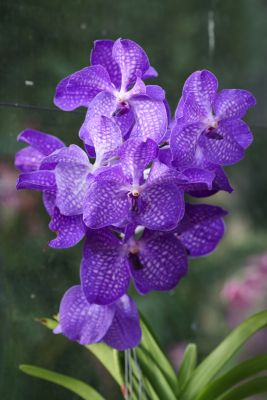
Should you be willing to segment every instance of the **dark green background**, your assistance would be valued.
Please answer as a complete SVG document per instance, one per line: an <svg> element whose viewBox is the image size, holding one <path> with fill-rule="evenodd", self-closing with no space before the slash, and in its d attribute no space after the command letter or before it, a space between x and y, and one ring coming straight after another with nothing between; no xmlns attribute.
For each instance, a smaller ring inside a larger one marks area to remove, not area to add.
<svg viewBox="0 0 267 400"><path fill-rule="evenodd" d="M267 148L267 75L266 71L267 53L267 2L263 0L226 0L222 1L172 0L63 1L2 0L0 6L0 47L1 51L0 68L0 195L1 253L0 288L1 326L0 392L2 400L39 400L78 399L74 395L50 384L29 378L18 371L19 363L31 363L65 373L90 382L110 399L118 399L119 395L105 372L85 350L50 332L34 321L34 317L56 314L61 296L68 287L78 282L81 245L69 250L55 250L47 248L47 242L52 236L47 227L48 220L37 193L15 193L15 175L12 166L15 151L22 146L16 142L17 134L27 126L57 135L67 143L78 142L78 130L83 120L83 111L69 113L17 107L16 104L53 109L53 94L57 82L65 76L87 65L93 40L103 38L130 38L138 42L146 51L152 64L159 72L157 83L164 87L173 110L179 97L183 83L187 76L196 69L209 68L218 76L221 88L244 88L252 91L258 99L257 107L250 111L247 119L255 135L255 140L244 161L227 169L235 190L233 195L217 194L211 201L229 208L230 215L227 219L227 234L217 252L207 258L192 261L189 275L174 292L168 294L154 293L144 298L137 297L139 306L153 327L166 351L180 341L194 341L198 344L201 357L211 349L228 330L219 296L222 285L226 278L243 267L246 257L263 252L267 246L266 196L267 192L266 158ZM215 27L215 47L213 52L209 45L208 20L213 14ZM33 81L33 86L26 85L25 81Z"/></svg>

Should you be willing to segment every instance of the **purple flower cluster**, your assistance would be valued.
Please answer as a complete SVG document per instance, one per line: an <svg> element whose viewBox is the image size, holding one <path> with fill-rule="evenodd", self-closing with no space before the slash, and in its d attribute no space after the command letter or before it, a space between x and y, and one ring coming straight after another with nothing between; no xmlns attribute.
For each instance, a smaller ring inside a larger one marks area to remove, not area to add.
<svg viewBox="0 0 267 400"><path fill-rule="evenodd" d="M19 135L19 140L29 144L17 153L16 166L21 172L17 185L17 189L31 189L41 191L45 207L51 218L49 228L58 235L48 244L55 248L65 248L73 246L85 237L85 241L80 273L81 284L68 289L61 302L59 324L55 332L61 332L70 339L86 344L102 341L119 350L133 347L140 342L141 332L136 306L126 293L132 280L137 291L143 295L153 290L166 291L174 288L187 273L188 257L204 256L214 250L224 233L223 218L227 212L219 207L205 204L185 204L185 193L198 197L208 196L220 190L233 191L222 167L242 160L245 149L252 143L252 135L247 125L241 119L249 107L255 104L255 99L249 92L242 90L223 90L217 93L217 78L207 70L194 72L187 80L173 119L163 89L156 85L146 85L143 80L157 76L157 72L150 65L147 55L139 45L127 39L95 41L91 56L91 65L63 79L57 87L54 102L60 109L70 111L82 106L87 108L87 114L79 132L85 151L76 145L67 146L55 137L29 128Z"/></svg>

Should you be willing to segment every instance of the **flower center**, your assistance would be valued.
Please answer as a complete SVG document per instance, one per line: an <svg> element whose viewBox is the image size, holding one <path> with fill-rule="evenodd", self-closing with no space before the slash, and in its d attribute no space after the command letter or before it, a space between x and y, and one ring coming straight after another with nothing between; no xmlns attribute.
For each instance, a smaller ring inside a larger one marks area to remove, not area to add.
<svg viewBox="0 0 267 400"><path fill-rule="evenodd" d="M216 118L213 114L210 114L204 121L204 122L206 125L208 130L210 130L217 129L218 125L218 122Z"/></svg>

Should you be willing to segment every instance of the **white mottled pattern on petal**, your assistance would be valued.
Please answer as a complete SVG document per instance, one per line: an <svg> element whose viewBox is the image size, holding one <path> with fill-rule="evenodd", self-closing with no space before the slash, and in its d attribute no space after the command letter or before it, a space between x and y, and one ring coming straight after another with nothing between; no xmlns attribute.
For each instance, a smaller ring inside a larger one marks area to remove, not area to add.
<svg viewBox="0 0 267 400"><path fill-rule="evenodd" d="M185 99L184 101L183 110L183 116L176 121L178 121L184 125L193 123L202 122L206 120L209 116L212 110L208 110L205 108L200 104L195 101L195 97L193 93L189 93Z"/></svg>
<svg viewBox="0 0 267 400"><path fill-rule="evenodd" d="M113 320L115 311L115 306L112 305L108 306L101 306L88 303L80 285L72 287L66 292L61 301L59 315L59 322L62 333L71 340L76 341L83 345L96 343L102 340L109 328Z"/></svg>
<svg viewBox="0 0 267 400"><path fill-rule="evenodd" d="M214 103L214 109L216 117L220 119L233 118L242 118L246 113L248 109L256 104L256 100L254 96L248 91L239 89L225 89L220 91L217 96Z"/></svg>
<svg viewBox="0 0 267 400"><path fill-rule="evenodd" d="M55 136L35 130L31 129L28 128L21 132L18 137L18 141L22 141L28 144L41 153L45 156L46 156L50 154L54 151L60 148L65 146L63 142Z"/></svg>
<svg viewBox="0 0 267 400"><path fill-rule="evenodd" d="M241 160L244 156L244 150L236 140L234 136L236 134L235 129L235 124L232 124L232 120L223 120L218 123L218 127L216 129L216 133L220 135L221 139L215 139L206 135L202 135L199 143L202 148L204 156L209 162L220 165L230 165L235 163Z"/></svg>
<svg viewBox="0 0 267 400"><path fill-rule="evenodd" d="M51 154L43 159L42 163L41 164L41 169L54 169L57 164L61 162L72 164L76 164L83 165L86 167L91 168L88 157L85 151L80 148L80 147L74 144L70 145L71 146L61 148L61 149L55 151Z"/></svg>
<svg viewBox="0 0 267 400"><path fill-rule="evenodd" d="M50 171L42 170L44 171L34 171L20 174L19 179L18 177L16 188L19 189L28 189L40 191L50 190L54 190L56 188L56 184L54 172Z"/></svg>
<svg viewBox="0 0 267 400"><path fill-rule="evenodd" d="M56 200L56 190L52 191L47 191L43 192L43 201L45 208L48 213L50 217L52 217L54 212Z"/></svg>
<svg viewBox="0 0 267 400"><path fill-rule="evenodd" d="M99 118L102 116L105 116L111 118L114 111L116 110L117 104L116 98L110 93L106 92L100 92L94 99L90 104L83 124L80 129L79 133L79 137L83 140L86 145L93 146L93 143L91 138L89 129L88 125L91 119L94 120L96 117Z"/></svg>
<svg viewBox="0 0 267 400"><path fill-rule="evenodd" d="M89 173L89 167L85 165L81 164L72 163L66 162L61 162L55 167L55 172L57 188L57 193L56 204L60 211L64 215L77 215L83 213L83 206L88 185L86 178Z"/></svg>
<svg viewBox="0 0 267 400"><path fill-rule="evenodd" d="M187 271L187 257L183 246L177 238L172 234L156 232L152 233L147 230L141 241L141 249L139 254L140 264L137 269L132 263L132 274L136 288L141 294L145 294L152 290L168 291L174 288L178 283L182 277L186 275Z"/></svg>
<svg viewBox="0 0 267 400"><path fill-rule="evenodd" d="M122 76L122 88L126 89L128 85L134 82L138 76L141 77L148 70L149 66L149 61L147 56L143 49L139 45L133 41L128 39L119 39L115 41L113 48L112 53L114 59L118 64L120 68Z"/></svg>
<svg viewBox="0 0 267 400"><path fill-rule="evenodd" d="M48 227L53 231L57 233L57 238L49 242L49 246L55 248L67 248L71 247L75 245L85 236L86 228L83 222L82 215L67 216L61 215L59 209L55 208L52 219Z"/></svg>
<svg viewBox="0 0 267 400"><path fill-rule="evenodd" d="M88 131L89 129L91 139L95 148L96 155L97 161L99 157L102 160L107 159L115 155L118 148L122 143L122 135L119 126L112 119L105 116L99 116L91 119L88 124Z"/></svg>
<svg viewBox="0 0 267 400"><path fill-rule="evenodd" d="M127 260L122 250L122 246L119 240L109 232L105 230L92 230L88 236L84 249L84 253L81 268L81 281L84 292L87 299L90 302L103 305L110 304L119 299L122 295L126 293L129 285L130 278Z"/></svg>
<svg viewBox="0 0 267 400"><path fill-rule="evenodd" d="M147 96L136 96L131 99L130 102L132 106L135 117L135 124L131 132L131 137L138 137L144 140L148 138L153 139L156 143L160 143L164 137L167 131L168 121L167 113L165 105L163 101L160 101L151 99Z"/></svg>
<svg viewBox="0 0 267 400"><path fill-rule="evenodd" d="M97 229L111 225L121 223L128 216L129 206L127 191L121 189L127 183L120 167L115 166L106 170L102 173L98 174L95 180L91 185L87 193L84 205L84 221L87 226L94 229Z"/></svg>
<svg viewBox="0 0 267 400"><path fill-rule="evenodd" d="M182 184L187 182L187 177L186 177L180 172L174 168L173 167L169 167L165 164L156 159L153 163L153 164L151 168L146 182L150 184L153 183L169 183Z"/></svg>
<svg viewBox="0 0 267 400"><path fill-rule="evenodd" d="M199 204L195 205L191 204L186 204L186 211L185 216L178 228L176 236L177 235L187 250L189 255L194 256L200 256L205 255L214 250L223 236L224 232L224 223L222 218L228 213L226 211L219 207L203 204Z"/></svg>
<svg viewBox="0 0 267 400"><path fill-rule="evenodd" d="M64 110L69 111L73 110L81 106L88 107L92 99L101 91L113 91L114 88L112 84L108 73L105 68L100 65L93 65L95 66L86 67L63 79L57 86L54 101L55 105Z"/></svg>
<svg viewBox="0 0 267 400"><path fill-rule="evenodd" d="M19 170L23 172L28 172L38 170L44 157L44 155L34 148L32 147L27 147L20 150L16 153L15 160L15 167Z"/></svg>
<svg viewBox="0 0 267 400"><path fill-rule="evenodd" d="M112 52L114 41L112 40L94 40L94 46L91 52L91 65L102 65L108 72L111 80L114 85L119 88L121 81L121 74L119 66L112 56Z"/></svg>
<svg viewBox="0 0 267 400"><path fill-rule="evenodd" d="M207 70L203 70L201 71L197 71L191 74L187 79L184 85L183 90L183 95L186 101L189 95L193 95L192 99L194 99L194 101L197 105L208 113L211 111L211 105L216 95L218 87L218 83L217 79L214 74Z"/></svg>
<svg viewBox="0 0 267 400"><path fill-rule="evenodd" d="M183 126L179 124L175 124L172 130L170 140L170 148L172 153L174 165L181 168L192 165L194 163L196 155L197 145L198 138L201 133L203 129L203 125L200 123L196 123Z"/></svg>
<svg viewBox="0 0 267 400"><path fill-rule="evenodd" d="M93 145L88 126L90 120L96 117L105 116L114 120L118 125L120 129L123 136L127 135L131 129L134 123L134 115L131 109L126 113L122 115L118 116L113 116L117 108L118 104L116 97L110 93L106 92L100 92L89 105L85 120L79 132L79 136L87 145L91 146Z"/></svg>
<svg viewBox="0 0 267 400"><path fill-rule="evenodd" d="M128 295L124 295L117 301L115 306L116 308L114 317L111 325L107 333L103 339L103 341L112 347L120 351L132 348L138 345L141 339L142 334L140 324L138 313L136 306L133 301Z"/></svg>
<svg viewBox="0 0 267 400"><path fill-rule="evenodd" d="M183 216L184 214L184 194L175 184L160 183L158 184L153 184L147 185L140 195L140 209L133 214L133 218L136 223L152 230L160 230L162 231L174 229Z"/></svg>
<svg viewBox="0 0 267 400"><path fill-rule="evenodd" d="M143 172L146 167L156 158L158 151L158 147L156 143L152 140L148 139L145 141L135 138L130 138L122 145L119 151L119 155L123 168L125 172L135 183L139 183L139 181L143 176Z"/></svg>

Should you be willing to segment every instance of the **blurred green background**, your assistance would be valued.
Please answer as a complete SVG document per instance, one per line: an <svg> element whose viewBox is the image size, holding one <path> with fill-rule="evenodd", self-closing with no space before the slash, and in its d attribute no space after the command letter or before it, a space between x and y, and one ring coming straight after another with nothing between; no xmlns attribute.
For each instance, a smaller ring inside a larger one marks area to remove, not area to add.
<svg viewBox="0 0 267 400"><path fill-rule="evenodd" d="M236 166L226 168L235 191L232 195L219 194L210 199L212 203L222 205L231 212L227 220L227 233L217 252L200 260L192 260L189 274L173 292L166 294L154 293L144 298L135 296L140 309L149 321L164 348L178 363L177 354L185 342L194 341L199 346L200 358L207 354L229 330L220 293L225 280L242 269L247 257L267 252L267 178L266 167L267 137L267 75L266 71L267 51L267 1L263 0L201 0L134 0L101 1L97 0L13 0L2 0L0 4L1 50L0 75L0 209L1 243L0 264L0 332L1 338L0 355L0 397L4 400L56 400L61 399L74 400L79 398L51 384L29 378L18 371L19 363L29 363L55 370L87 381L95 386L109 399L117 399L121 396L104 370L84 349L59 336L53 335L34 320L35 317L50 316L57 312L60 299L67 288L78 282L81 244L69 250L55 250L47 248L47 242L52 236L47 227L49 220L43 209L39 193L15 192L16 172L12 166L15 152L22 146L15 141L18 133L26 127L32 127L58 136L68 143L78 142L78 130L83 120L83 111L69 113L53 110L53 95L57 82L67 75L87 65L93 40L103 38L130 38L136 41L146 50L152 64L159 72L157 83L164 87L173 111L179 98L184 80L193 70L209 68L218 76L221 88L244 88L252 91L258 99L257 107L249 112L247 119L255 135L254 145L247 151L246 159Z"/></svg>

